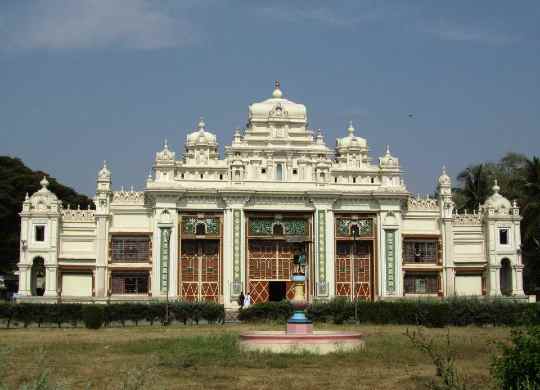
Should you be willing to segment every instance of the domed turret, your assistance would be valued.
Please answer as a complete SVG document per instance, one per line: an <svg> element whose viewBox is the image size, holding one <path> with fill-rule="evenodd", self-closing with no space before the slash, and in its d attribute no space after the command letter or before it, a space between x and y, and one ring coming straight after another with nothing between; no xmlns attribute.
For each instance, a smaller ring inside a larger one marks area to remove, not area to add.
<svg viewBox="0 0 540 390"><path fill-rule="evenodd" d="M206 131L204 119L201 117L199 121L197 127L199 129L187 135L186 140L186 147L202 145L207 146L217 146L216 137L215 135L207 131Z"/></svg>
<svg viewBox="0 0 540 390"><path fill-rule="evenodd" d="M486 209L492 209L496 212L502 214L510 213L509 212L512 206L511 202L506 198L499 193L500 189L498 185L497 180L495 180L492 189L494 193L487 199L483 206Z"/></svg>
<svg viewBox="0 0 540 390"><path fill-rule="evenodd" d="M103 166L99 172L98 173L98 180L105 181L110 181L111 177L111 173L107 166L107 164L105 160L103 162Z"/></svg>
<svg viewBox="0 0 540 390"><path fill-rule="evenodd" d="M156 161L171 161L175 159L175 153L169 149L167 140L165 139L164 143L164 147L162 151L156 153Z"/></svg>
<svg viewBox="0 0 540 390"><path fill-rule="evenodd" d="M450 186L451 186L451 178L448 176L445 165L442 169L442 173L440 176L438 180L439 186L445 186L443 187Z"/></svg>
<svg viewBox="0 0 540 390"><path fill-rule="evenodd" d="M386 152L384 156L379 158L379 164L381 168L398 168L399 166L399 159L391 155L389 145L387 145Z"/></svg>
<svg viewBox="0 0 540 390"><path fill-rule="evenodd" d="M336 146L338 150L349 148L367 148L367 142L364 138L358 137L354 135L355 129L351 120L347 129L348 135L342 138L338 138L336 141Z"/></svg>

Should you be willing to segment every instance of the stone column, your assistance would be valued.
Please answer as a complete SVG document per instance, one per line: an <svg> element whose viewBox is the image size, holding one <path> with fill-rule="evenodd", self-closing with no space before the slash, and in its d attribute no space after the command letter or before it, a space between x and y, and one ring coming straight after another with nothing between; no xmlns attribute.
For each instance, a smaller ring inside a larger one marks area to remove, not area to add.
<svg viewBox="0 0 540 390"><path fill-rule="evenodd" d="M486 295L493 296L499 296L501 295L500 284L500 272L501 266L494 265L490 265L488 269L488 279L489 283L488 290L488 294Z"/></svg>
<svg viewBox="0 0 540 390"><path fill-rule="evenodd" d="M31 265L27 264L18 264L19 274L19 285L18 296L32 296L31 285Z"/></svg>
<svg viewBox="0 0 540 390"><path fill-rule="evenodd" d="M108 260L108 216L104 215L96 216L96 267L95 290L95 297L106 297L108 293L106 273Z"/></svg>
<svg viewBox="0 0 540 390"><path fill-rule="evenodd" d="M524 296L525 294L523 290L523 270L524 266L520 264L519 264L512 266L512 286L513 288L512 295L517 296Z"/></svg>
<svg viewBox="0 0 540 390"><path fill-rule="evenodd" d="M53 265L45 265L45 270L46 268L45 275L46 279L45 284L45 291L44 296L49 297L57 297L58 293L57 292L57 277L58 279L57 270L57 265L55 264Z"/></svg>

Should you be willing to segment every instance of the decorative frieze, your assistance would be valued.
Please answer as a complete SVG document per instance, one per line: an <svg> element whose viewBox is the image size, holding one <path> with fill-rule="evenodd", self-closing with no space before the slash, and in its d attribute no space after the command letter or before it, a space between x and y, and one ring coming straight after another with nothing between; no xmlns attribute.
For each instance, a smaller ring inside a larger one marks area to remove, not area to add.
<svg viewBox="0 0 540 390"><path fill-rule="evenodd" d="M456 225L480 225L482 221L482 214L478 213L473 213L475 214L454 214L453 216L452 223Z"/></svg>
<svg viewBox="0 0 540 390"><path fill-rule="evenodd" d="M190 234L195 235L201 233L197 231L197 225L202 224L204 227L204 234L213 235L219 235L219 227L220 225L218 217L206 217L200 218L193 216L182 216L182 220L181 224L182 228L182 234Z"/></svg>
<svg viewBox="0 0 540 390"><path fill-rule="evenodd" d="M317 236L318 246L318 273L319 295L328 295L326 279L326 210L318 210L317 214L318 222L318 232Z"/></svg>
<svg viewBox="0 0 540 390"><path fill-rule="evenodd" d="M279 224L282 229L278 230L281 234L278 235L283 235L306 236L308 233L307 221L304 219L286 219L280 220L269 218L253 218L249 220L249 236L270 236L275 234L274 227Z"/></svg>
<svg viewBox="0 0 540 390"><path fill-rule="evenodd" d="M339 237L350 237L353 235L353 231L357 233L357 237L371 237L373 234L373 218L356 219L339 217L336 220L336 235Z"/></svg>
<svg viewBox="0 0 540 390"><path fill-rule="evenodd" d="M165 294L168 290L169 278L169 270L170 260L169 262L170 254L170 240L171 228L161 228L160 255L160 291Z"/></svg>
<svg viewBox="0 0 540 390"><path fill-rule="evenodd" d="M241 222L242 218L241 217L242 211L238 209L234 209L233 212L233 295L237 295L240 294L242 288L241 279Z"/></svg>
<svg viewBox="0 0 540 390"><path fill-rule="evenodd" d="M140 191L133 191L133 189L129 191L120 190L122 191L117 191L113 192L113 203L120 204L135 204L140 205L144 204L144 192Z"/></svg>
<svg viewBox="0 0 540 390"><path fill-rule="evenodd" d="M62 220L65 222L84 222L91 223L95 222L95 210L89 209L85 210L77 209L71 209L61 209Z"/></svg>
<svg viewBox="0 0 540 390"><path fill-rule="evenodd" d="M386 271L386 292L391 294L395 293L395 262L396 258L395 253L395 240L396 230L385 230L385 237Z"/></svg>
<svg viewBox="0 0 540 390"><path fill-rule="evenodd" d="M439 210L439 204L437 199L426 197L427 198L415 197L408 197L407 208L410 210Z"/></svg>

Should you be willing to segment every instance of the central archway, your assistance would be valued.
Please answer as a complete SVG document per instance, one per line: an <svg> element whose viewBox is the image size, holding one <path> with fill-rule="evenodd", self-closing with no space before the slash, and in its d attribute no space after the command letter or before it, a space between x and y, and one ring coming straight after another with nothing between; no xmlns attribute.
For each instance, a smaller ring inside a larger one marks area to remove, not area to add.
<svg viewBox="0 0 540 390"><path fill-rule="evenodd" d="M31 291L33 296L43 296L45 291L46 285L46 272L44 264L44 259L41 257L35 257L32 264L31 277Z"/></svg>
<svg viewBox="0 0 540 390"><path fill-rule="evenodd" d="M505 258L501 260L500 279L500 285L501 293L506 296L512 295L512 279L511 264L509 258Z"/></svg>

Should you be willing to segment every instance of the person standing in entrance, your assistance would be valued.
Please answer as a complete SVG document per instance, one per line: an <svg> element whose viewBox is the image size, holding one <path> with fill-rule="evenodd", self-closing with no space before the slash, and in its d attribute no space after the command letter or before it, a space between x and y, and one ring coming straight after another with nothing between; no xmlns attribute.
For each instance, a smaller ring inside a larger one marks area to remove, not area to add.
<svg viewBox="0 0 540 390"><path fill-rule="evenodd" d="M247 308L249 307L251 303L251 299L250 292L248 291L245 296L244 301L244 306L242 307Z"/></svg>
<svg viewBox="0 0 540 390"><path fill-rule="evenodd" d="M241 291L240 296L239 294L238 300L237 302L240 307L240 309L243 309L245 298L244 293L243 295L243 291Z"/></svg>

